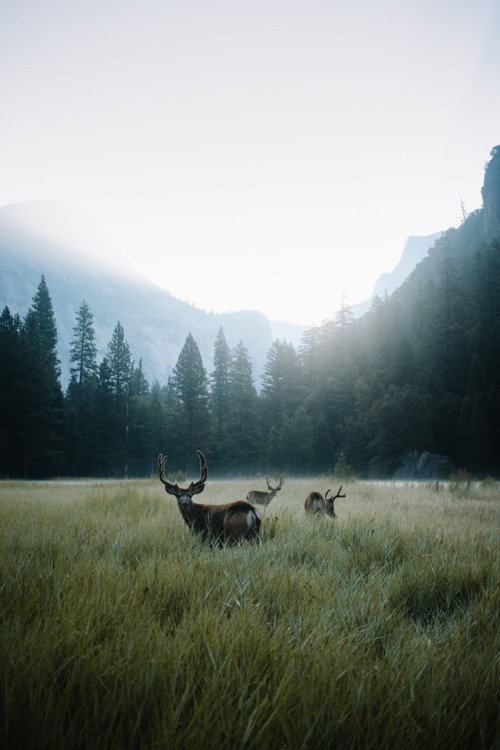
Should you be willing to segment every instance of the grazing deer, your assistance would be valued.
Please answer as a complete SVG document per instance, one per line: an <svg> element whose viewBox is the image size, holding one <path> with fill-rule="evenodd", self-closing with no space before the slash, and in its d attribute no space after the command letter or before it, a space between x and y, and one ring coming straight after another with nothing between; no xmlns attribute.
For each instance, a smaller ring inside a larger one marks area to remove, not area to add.
<svg viewBox="0 0 500 750"><path fill-rule="evenodd" d="M307 497L305 503L305 512L311 514L321 514L325 513L335 519L336 516L334 508L334 501L338 498L345 498L346 494L341 494L342 486L339 489L335 496L328 498L328 494L332 489L328 489L324 497L320 492L311 492Z"/></svg>
<svg viewBox="0 0 500 750"><path fill-rule="evenodd" d="M205 505L194 503L192 499L194 495L203 492L208 473L205 459L202 453L198 450L201 477L195 482L191 482L188 488L182 488L165 480L165 466L166 458L160 454L158 460L160 481L165 485L166 492L176 497L179 509L184 520L195 533L201 533L204 538L208 537L211 545L215 542L220 546L226 543L238 543L245 539L260 541L260 529L261 521L259 511L248 502L240 501L222 505Z"/></svg>
<svg viewBox="0 0 500 750"><path fill-rule="evenodd" d="M280 479L280 483L276 488L272 488L269 482L269 478L267 477L267 482L268 492L255 490L248 492L246 496L246 500L251 503L267 506L275 496L282 487L284 483L284 479Z"/></svg>

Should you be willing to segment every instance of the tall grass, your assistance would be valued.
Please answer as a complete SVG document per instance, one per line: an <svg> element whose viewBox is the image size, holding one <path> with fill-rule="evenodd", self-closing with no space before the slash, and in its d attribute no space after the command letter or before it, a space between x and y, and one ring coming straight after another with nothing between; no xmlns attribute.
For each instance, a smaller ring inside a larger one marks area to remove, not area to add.
<svg viewBox="0 0 500 750"><path fill-rule="evenodd" d="M1 742L7 748L287 748L500 748L500 570L498 485L476 486L462 499L440 485L409 487L355 483L345 486L347 498L336 502L337 519L305 517L302 504L309 489L326 490L326 478L313 481L288 480L263 515L263 543L214 550L194 536L181 519L176 505L157 481L96 483L1 483L0 587L2 710ZM209 482L201 502L225 502L244 497L252 482Z"/></svg>

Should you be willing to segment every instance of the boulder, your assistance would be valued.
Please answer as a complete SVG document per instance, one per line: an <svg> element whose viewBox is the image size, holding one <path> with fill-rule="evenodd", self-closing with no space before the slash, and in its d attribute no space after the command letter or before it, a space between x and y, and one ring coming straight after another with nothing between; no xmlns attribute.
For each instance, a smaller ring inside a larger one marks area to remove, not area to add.
<svg viewBox="0 0 500 750"><path fill-rule="evenodd" d="M422 452L414 450L405 450L399 458L400 465L393 475L393 480L447 480L456 469L452 460L447 456L432 454L426 451Z"/></svg>

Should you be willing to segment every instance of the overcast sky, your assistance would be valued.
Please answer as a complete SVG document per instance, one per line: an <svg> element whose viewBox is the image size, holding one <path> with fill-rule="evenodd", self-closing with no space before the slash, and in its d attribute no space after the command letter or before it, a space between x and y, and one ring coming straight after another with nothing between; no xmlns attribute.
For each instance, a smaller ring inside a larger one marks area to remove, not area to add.
<svg viewBox="0 0 500 750"><path fill-rule="evenodd" d="M425 235L461 224L463 200L467 212L480 208L484 167L492 148L500 143L500 3L496 0L161 0L3 0L0 9L0 206L24 200L54 199L82 206L106 228L121 253L131 259L145 274L177 296L210 311L261 309L271 320L280 319L311 325L332 316L340 307L343 294L352 305L369 297L378 276L396 265L408 235Z"/></svg>

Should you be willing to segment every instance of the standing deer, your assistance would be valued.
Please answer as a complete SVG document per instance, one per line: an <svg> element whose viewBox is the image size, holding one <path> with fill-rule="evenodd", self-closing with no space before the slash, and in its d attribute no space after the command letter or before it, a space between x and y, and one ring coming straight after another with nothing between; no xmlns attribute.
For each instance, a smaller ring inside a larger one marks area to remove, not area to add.
<svg viewBox="0 0 500 750"><path fill-rule="evenodd" d="M267 482L268 492L255 490L248 492L246 496L246 500L251 503L267 506L275 496L282 487L284 483L284 479L280 479L280 483L276 488L272 488L269 482L269 478L267 477Z"/></svg>
<svg viewBox="0 0 500 750"><path fill-rule="evenodd" d="M307 497L305 501L305 512L311 514L321 514L325 513L335 519L336 516L334 508L334 501L338 498L346 498L345 494L341 495L342 485L335 496L328 498L328 494L332 489L328 489L324 496L319 492L311 492Z"/></svg>
<svg viewBox="0 0 500 750"><path fill-rule="evenodd" d="M182 488L165 480L165 468L166 458L160 454L158 460L160 481L164 484L166 492L176 497L179 509L184 520L195 533L201 533L204 539L208 537L210 544L217 543L220 547L225 543L234 544L246 539L260 541L260 531L261 521L259 511L248 502L241 501L220 505L205 505L194 503L192 499L193 495L200 494L204 489L208 471L203 453L197 450L200 462L200 479L190 484L188 488Z"/></svg>

